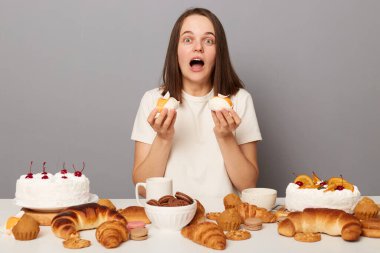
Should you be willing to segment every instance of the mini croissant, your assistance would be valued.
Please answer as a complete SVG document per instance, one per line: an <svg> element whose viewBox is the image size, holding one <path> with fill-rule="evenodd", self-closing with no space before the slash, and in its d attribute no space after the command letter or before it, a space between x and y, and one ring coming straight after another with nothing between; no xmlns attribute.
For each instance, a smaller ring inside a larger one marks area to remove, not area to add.
<svg viewBox="0 0 380 253"><path fill-rule="evenodd" d="M226 248L226 237L223 231L217 224L210 222L204 222L202 223L196 224L185 227L181 230L181 234L186 238L190 239L194 242L213 249L222 250Z"/></svg>
<svg viewBox="0 0 380 253"><path fill-rule="evenodd" d="M107 248L113 248L117 247L123 242L127 241L129 237L129 233L126 227L122 222L118 221L109 221L102 223L96 230L96 238L100 244Z"/></svg>

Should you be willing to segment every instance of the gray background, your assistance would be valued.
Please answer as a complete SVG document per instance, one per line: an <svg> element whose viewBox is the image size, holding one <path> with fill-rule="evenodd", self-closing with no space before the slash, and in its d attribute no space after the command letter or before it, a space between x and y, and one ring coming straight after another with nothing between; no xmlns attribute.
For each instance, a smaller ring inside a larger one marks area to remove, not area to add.
<svg viewBox="0 0 380 253"><path fill-rule="evenodd" d="M87 162L86 174L90 178L92 191L102 197L131 198L135 195L131 176L133 157L133 143L130 139L134 118L143 93L159 84L170 31L177 17L188 7L201 6L211 9L220 19L226 31L234 67L252 95L264 140L259 146L259 160L261 172L259 186L276 188L283 197L286 185L299 173L311 174L313 169L324 178L341 174L360 187L363 195L379 195L380 119L380 49L380 1L327 0L323 1L139 1L103 1L83 0L61 1L10 1L0 0L0 198L13 198L16 179L27 171L29 161L35 161L34 171L39 172L43 161L47 161L49 170L55 172L63 161L80 167L83 160Z"/></svg>

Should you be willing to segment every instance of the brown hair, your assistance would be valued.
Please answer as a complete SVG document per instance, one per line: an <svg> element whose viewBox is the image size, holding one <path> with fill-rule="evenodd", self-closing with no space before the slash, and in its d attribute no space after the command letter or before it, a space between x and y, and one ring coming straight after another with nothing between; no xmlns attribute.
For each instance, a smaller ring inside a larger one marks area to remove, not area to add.
<svg viewBox="0 0 380 253"><path fill-rule="evenodd" d="M243 88L243 84L233 69L229 54L226 36L222 25L217 17L209 10L202 8L193 8L185 11L177 20L172 30L166 56L162 75L163 83L161 87L163 88L162 95L169 91L171 96L182 102L182 88L183 90L182 75L178 61L178 53L177 53L179 41L180 31L185 18L192 15L201 15L207 17L213 25L215 30L216 44L216 54L215 65L211 75L211 81L213 85L214 95L220 94L227 95L234 95L238 92L239 88Z"/></svg>

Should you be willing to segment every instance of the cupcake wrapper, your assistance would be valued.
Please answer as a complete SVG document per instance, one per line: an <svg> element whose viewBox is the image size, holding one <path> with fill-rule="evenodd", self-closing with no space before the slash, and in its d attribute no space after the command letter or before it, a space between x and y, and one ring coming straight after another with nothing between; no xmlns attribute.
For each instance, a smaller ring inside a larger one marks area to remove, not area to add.
<svg viewBox="0 0 380 253"><path fill-rule="evenodd" d="M14 236L16 240L20 240L23 241L36 239L38 235L39 231L34 231L30 232L16 233L13 233Z"/></svg>

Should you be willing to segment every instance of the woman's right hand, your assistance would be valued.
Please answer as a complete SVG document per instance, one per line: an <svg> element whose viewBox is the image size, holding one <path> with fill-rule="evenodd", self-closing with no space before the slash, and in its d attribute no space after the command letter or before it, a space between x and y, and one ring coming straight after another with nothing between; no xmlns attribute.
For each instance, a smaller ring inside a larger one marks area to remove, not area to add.
<svg viewBox="0 0 380 253"><path fill-rule="evenodd" d="M149 115L147 121L157 134L157 136L165 140L172 140L175 131L174 130L174 125L176 118L176 114L177 116L176 110L172 109L169 110L165 107L157 117L156 116L158 112L157 108L156 108L152 110L152 111Z"/></svg>

